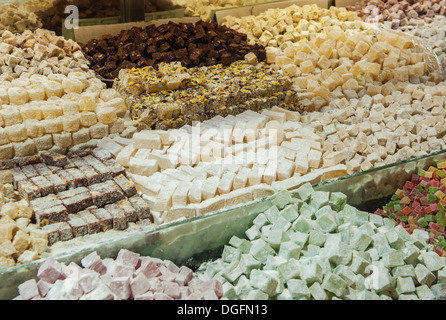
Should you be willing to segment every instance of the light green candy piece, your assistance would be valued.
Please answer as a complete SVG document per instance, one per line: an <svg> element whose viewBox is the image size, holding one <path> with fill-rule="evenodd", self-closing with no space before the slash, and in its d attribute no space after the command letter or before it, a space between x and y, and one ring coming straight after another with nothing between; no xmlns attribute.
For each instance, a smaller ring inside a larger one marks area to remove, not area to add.
<svg viewBox="0 0 446 320"><path fill-rule="evenodd" d="M397 250L393 251L390 251L383 254L382 260L385 266L389 268L392 268L405 265L403 253L400 251L395 251Z"/></svg>
<svg viewBox="0 0 446 320"><path fill-rule="evenodd" d="M225 245L222 254L222 260L229 263L240 259L241 253L238 249L231 246Z"/></svg>
<svg viewBox="0 0 446 320"><path fill-rule="evenodd" d="M369 222L373 223L376 227L379 227L383 225L383 220L382 216L375 214L370 214L369 217Z"/></svg>
<svg viewBox="0 0 446 320"><path fill-rule="evenodd" d="M326 234L320 231L321 230L312 229L309 234L309 236L308 243L319 247L323 246L327 238Z"/></svg>
<svg viewBox="0 0 446 320"><path fill-rule="evenodd" d="M372 236L373 241L373 245L377 252L380 257L384 255L385 253L390 251L393 250L390 246L384 233L377 233Z"/></svg>
<svg viewBox="0 0 446 320"><path fill-rule="evenodd" d="M245 275L241 275L236 282L235 287L235 291L238 296L242 297L248 295L252 288L250 284L249 280Z"/></svg>
<svg viewBox="0 0 446 320"><path fill-rule="evenodd" d="M277 206L273 205L264 212L264 214L267 218L268 220L271 224L275 222L275 221L279 216L280 211L279 210Z"/></svg>
<svg viewBox="0 0 446 320"><path fill-rule="evenodd" d="M282 242L284 242L290 240L289 236L286 232L281 229L270 229L266 234L266 240L273 249L278 250Z"/></svg>
<svg viewBox="0 0 446 320"><path fill-rule="evenodd" d="M272 255L268 256L265 263L264 264L263 269L266 270L278 270L280 266L286 263L288 261L283 258L283 257L276 255Z"/></svg>
<svg viewBox="0 0 446 320"><path fill-rule="evenodd" d="M291 228L292 224L286 219L282 216L279 216L273 224L272 227L274 229L279 229L285 231L286 231Z"/></svg>
<svg viewBox="0 0 446 320"><path fill-rule="evenodd" d="M356 275L352 270L350 267L343 265L338 265L337 267L333 269L333 273L339 276L346 282L347 286L352 286L354 283L355 285L355 279Z"/></svg>
<svg viewBox="0 0 446 320"><path fill-rule="evenodd" d="M269 296L275 295L279 286L279 276L277 271L273 270L259 270L255 269L251 271L249 279L250 280L250 284L253 288L261 290Z"/></svg>
<svg viewBox="0 0 446 320"><path fill-rule="evenodd" d="M246 300L268 300L269 298L268 294L257 289L258 290L251 290L247 296L246 294Z"/></svg>
<svg viewBox="0 0 446 320"><path fill-rule="evenodd" d="M318 256L320 253L321 248L318 246L312 244L308 244L305 251L304 249L302 252L303 256L307 257L311 257Z"/></svg>
<svg viewBox="0 0 446 320"><path fill-rule="evenodd" d="M440 270L438 270L437 277L438 284L439 283L446 283L446 267L445 267Z"/></svg>
<svg viewBox="0 0 446 320"><path fill-rule="evenodd" d="M299 215L297 206L294 204L286 206L283 210L280 211L280 216L287 220L287 221L291 223L297 219Z"/></svg>
<svg viewBox="0 0 446 320"><path fill-rule="evenodd" d="M394 231L398 234L399 238L405 242L407 241L411 241L411 236L407 231L407 230L402 227L404 226L398 225L394 227Z"/></svg>
<svg viewBox="0 0 446 320"><path fill-rule="evenodd" d="M297 189L293 192L298 196L298 198L304 201L307 201L314 192L314 190L311 184L310 183L306 183L302 185Z"/></svg>
<svg viewBox="0 0 446 320"><path fill-rule="evenodd" d="M335 218L330 214L326 214L316 219L316 223L323 232L329 233L335 231L337 227L337 223Z"/></svg>
<svg viewBox="0 0 446 320"><path fill-rule="evenodd" d="M315 214L316 210L315 208L304 202L300 208L299 212L300 216L311 220L312 219L314 218L314 214Z"/></svg>
<svg viewBox="0 0 446 320"><path fill-rule="evenodd" d="M253 241L252 240L252 245L250 250L249 252L254 258L263 263L266 262L267 257L270 255L276 254L273 248L266 242L262 239L257 239Z"/></svg>
<svg viewBox="0 0 446 320"><path fill-rule="evenodd" d="M300 276L300 265L298 261L294 259L291 259L282 264L277 267L277 270L279 273L284 282L285 282L290 279L297 278Z"/></svg>
<svg viewBox="0 0 446 320"><path fill-rule="evenodd" d="M255 240L260 238L262 234L257 225L253 225L245 231L245 234L247 238L251 241Z"/></svg>
<svg viewBox="0 0 446 320"><path fill-rule="evenodd" d="M289 204L292 203L292 198L290 192L286 190L281 190L283 191L280 191L270 198L270 199L273 204L274 205L278 207L276 208L282 209Z"/></svg>
<svg viewBox="0 0 446 320"><path fill-rule="evenodd" d="M323 289L336 295L337 297L342 298L344 295L345 290L347 286L347 283L338 275L334 273L330 273L330 274L324 276L324 278L323 282L321 286Z"/></svg>
<svg viewBox="0 0 446 320"><path fill-rule="evenodd" d="M245 253L249 252L249 250L252 244L250 243L252 242L246 239L240 238L234 235L235 236L232 236L228 243L230 245L238 249L241 253Z"/></svg>
<svg viewBox="0 0 446 320"><path fill-rule="evenodd" d="M391 248L398 250L402 249L403 248L405 243L404 243L403 239L401 239L397 231L395 229L393 230L387 231L385 234L388 242Z"/></svg>
<svg viewBox="0 0 446 320"><path fill-rule="evenodd" d="M315 215L316 219L324 215L325 214L330 214L334 216L336 215L336 212L329 206L324 206L320 208L315 212Z"/></svg>
<svg viewBox="0 0 446 320"><path fill-rule="evenodd" d="M233 283L243 274L243 270L241 269L239 265L239 261L234 261L234 263L232 264L227 268L223 271L222 270L222 275L225 279L231 283Z"/></svg>
<svg viewBox="0 0 446 320"><path fill-rule="evenodd" d="M329 192L321 191L314 191L310 198L309 205L313 207L317 210L323 207L323 206L327 206L329 202L330 193Z"/></svg>
<svg viewBox="0 0 446 320"><path fill-rule="evenodd" d="M358 210L356 210L352 215L350 221L353 225L360 226L361 226L364 224L369 222L369 217L370 213L364 211Z"/></svg>
<svg viewBox="0 0 446 320"><path fill-rule="evenodd" d="M353 235L350 241L350 244L355 250L360 251L365 251L369 247L373 240L371 236L366 233L361 231L361 230L356 229L358 230L355 230Z"/></svg>
<svg viewBox="0 0 446 320"><path fill-rule="evenodd" d="M422 285L417 287L416 288L416 293L420 301L421 300L433 300L435 299L435 295L432 292L430 288L426 285Z"/></svg>
<svg viewBox="0 0 446 320"><path fill-rule="evenodd" d="M301 279L306 281L308 285L311 285L316 282L318 283L322 283L323 277L323 271L321 266L317 263L310 263L308 264L301 264L300 267L300 277Z"/></svg>
<svg viewBox="0 0 446 320"><path fill-rule="evenodd" d="M422 260L424 265L432 272L438 271L444 267L444 262L443 264L442 259L437 253L433 252L423 252L420 256L420 260Z"/></svg>
<svg viewBox="0 0 446 320"><path fill-rule="evenodd" d="M281 242L278 255L282 257L287 260L292 259L299 259L302 247L296 244L295 242L291 241Z"/></svg>
<svg viewBox="0 0 446 320"><path fill-rule="evenodd" d="M308 233L313 229L312 226L312 221L301 215L294 221L291 227L292 230L304 233Z"/></svg>
<svg viewBox="0 0 446 320"><path fill-rule="evenodd" d="M415 292L415 285L412 278L410 277L398 277L396 280L396 289L399 295L409 293L411 293Z"/></svg>
<svg viewBox="0 0 446 320"><path fill-rule="evenodd" d="M252 256L253 255L247 254L242 254L240 258L240 260L239 265L244 274L247 275L254 269L258 269L261 267L261 263Z"/></svg>
<svg viewBox="0 0 446 320"><path fill-rule="evenodd" d="M239 299L239 295L236 292L235 288L232 284L228 282L224 282L222 285L223 290L223 294L222 298L224 299L231 300L237 300Z"/></svg>
<svg viewBox="0 0 446 320"><path fill-rule="evenodd" d="M350 263L351 262L353 249L350 245L343 242L339 242L338 244L328 245L330 246L325 246L323 247L327 249L326 254L326 255L329 261L335 264L336 266L342 264L342 265L346 265Z"/></svg>
<svg viewBox="0 0 446 320"><path fill-rule="evenodd" d="M369 264L370 263L355 251L352 254L352 259L351 263L350 268L355 274L360 274L364 273L366 268Z"/></svg>
<svg viewBox="0 0 446 320"><path fill-rule="evenodd" d="M290 240L291 241L292 241L302 248L305 246L308 240L309 236L309 234L297 231L289 231L288 233Z"/></svg>
<svg viewBox="0 0 446 320"><path fill-rule="evenodd" d="M430 288L431 292L434 294L435 298L440 299L446 297L446 283L437 283L439 284L432 285Z"/></svg>
<svg viewBox="0 0 446 320"><path fill-rule="evenodd" d="M261 213L256 216L257 217L253 220L253 224L260 228L267 224L271 224L264 213Z"/></svg>
<svg viewBox="0 0 446 320"><path fill-rule="evenodd" d="M406 263L411 264L418 258L420 254L420 250L417 246L410 242L406 242L405 245L405 247L401 250L403 254L404 260Z"/></svg>
<svg viewBox="0 0 446 320"><path fill-rule="evenodd" d="M318 282L314 282L309 288L310 293L314 300L328 300L328 296L324 290Z"/></svg>
<svg viewBox="0 0 446 320"><path fill-rule="evenodd" d="M398 300L419 300L416 294L401 294L400 296L399 294Z"/></svg>
<svg viewBox="0 0 446 320"><path fill-rule="evenodd" d="M415 273L417 281L422 285L426 285L431 286L431 285L436 279L435 275L423 264L419 263L415 266Z"/></svg>
<svg viewBox="0 0 446 320"><path fill-rule="evenodd" d="M338 212L342 210L347 202L347 197L344 193L340 192L331 192L330 194L329 203L330 205L333 209L334 210Z"/></svg>
<svg viewBox="0 0 446 320"><path fill-rule="evenodd" d="M411 277L416 278L414 266L410 264L407 264L405 265L393 268L392 271L392 275L395 277Z"/></svg>
<svg viewBox="0 0 446 320"><path fill-rule="evenodd" d="M414 229L412 233L412 240L415 245L420 249L422 249L426 248L429 240L429 236L428 232L425 231L420 229Z"/></svg>
<svg viewBox="0 0 446 320"><path fill-rule="evenodd" d="M311 294L306 282L306 281L299 279L289 279L286 283L287 288L289 292L293 299L305 298L308 299L311 297Z"/></svg>

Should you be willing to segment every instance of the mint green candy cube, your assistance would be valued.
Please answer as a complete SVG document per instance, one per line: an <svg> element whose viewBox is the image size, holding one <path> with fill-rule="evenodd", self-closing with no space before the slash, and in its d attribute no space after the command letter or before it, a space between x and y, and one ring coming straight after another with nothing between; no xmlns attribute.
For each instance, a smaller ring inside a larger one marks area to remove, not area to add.
<svg viewBox="0 0 446 320"><path fill-rule="evenodd" d="M295 242L291 241L281 242L278 255L282 257L287 260L292 259L299 259L302 247L296 244Z"/></svg>
<svg viewBox="0 0 446 320"><path fill-rule="evenodd" d="M282 209L286 206L292 202L292 198L290 192L286 190L281 190L283 191L280 191L271 197L270 200L273 204L273 205L277 206L278 209Z"/></svg>
<svg viewBox="0 0 446 320"><path fill-rule="evenodd" d="M330 193L329 192L321 191L314 191L310 198L309 205L313 207L318 210L324 206L327 206L329 202Z"/></svg>
<svg viewBox="0 0 446 320"><path fill-rule="evenodd" d="M330 193L329 202L330 206L336 211L338 212L342 210L347 202L347 197L344 193L340 192L332 192Z"/></svg>
<svg viewBox="0 0 446 320"><path fill-rule="evenodd" d="M310 183L306 183L302 185L294 191L293 192L298 198L304 201L305 201L309 200L310 196L314 193L314 190L311 184Z"/></svg>
<svg viewBox="0 0 446 320"><path fill-rule="evenodd" d="M300 232L304 233L308 233L313 229L312 226L313 222L312 220L301 215L294 221L291 227L291 230Z"/></svg>
<svg viewBox="0 0 446 320"><path fill-rule="evenodd" d="M292 204L285 207L285 208L280 211L280 216L281 216L291 223L295 221L298 217L299 216L298 209L296 205Z"/></svg>
<svg viewBox="0 0 446 320"><path fill-rule="evenodd" d="M319 247L323 246L327 238L327 235L319 230L313 229L310 230L309 236L308 243Z"/></svg>
<svg viewBox="0 0 446 320"><path fill-rule="evenodd" d="M290 260L285 262L285 263L279 265L276 270L278 271L280 275L284 282L285 282L290 279L297 278L300 276L300 266L298 261L294 259L290 259Z"/></svg>
<svg viewBox="0 0 446 320"><path fill-rule="evenodd" d="M311 294L306 282L307 281L305 281L301 279L290 279L286 282L286 286L291 295L293 299L302 298L310 299L311 295Z"/></svg>
<svg viewBox="0 0 446 320"><path fill-rule="evenodd" d="M330 273L330 274L324 276L324 279L322 284L321 287L325 290L332 293L338 297L341 298L344 296L345 290L347 286L347 282L338 275L334 273Z"/></svg>

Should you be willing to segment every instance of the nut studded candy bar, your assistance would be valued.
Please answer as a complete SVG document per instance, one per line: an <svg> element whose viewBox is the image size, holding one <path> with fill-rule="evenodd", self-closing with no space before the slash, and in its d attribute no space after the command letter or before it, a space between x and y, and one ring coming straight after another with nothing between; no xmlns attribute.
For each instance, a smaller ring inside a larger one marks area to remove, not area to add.
<svg viewBox="0 0 446 320"><path fill-rule="evenodd" d="M114 177L122 174L125 175L126 173L126 171L124 167L118 163L113 159L107 159L109 160L105 160L104 163L112 172Z"/></svg>
<svg viewBox="0 0 446 320"><path fill-rule="evenodd" d="M67 209L69 213L76 213L85 209L93 205L93 201L90 193L87 188L83 187L72 189L62 192L58 194L63 204Z"/></svg>
<svg viewBox="0 0 446 320"><path fill-rule="evenodd" d="M127 199L124 199L117 202L116 203L123 211L126 217L128 223L132 222L136 222L140 219L138 219L138 215L136 210L132 205Z"/></svg>
<svg viewBox="0 0 446 320"><path fill-rule="evenodd" d="M100 227L102 232L113 229L113 219L109 212L106 209L102 208L90 208L88 209L99 221Z"/></svg>
<svg viewBox="0 0 446 320"><path fill-rule="evenodd" d="M37 176L30 179L32 183L33 183L39 188L41 196L43 197L50 194L54 193L54 186L48 179L43 176Z"/></svg>
<svg viewBox="0 0 446 320"><path fill-rule="evenodd" d="M88 232L88 227L86 222L81 218L77 215L70 215L69 220L67 221L71 228L74 237L80 237L84 236L89 233Z"/></svg>
<svg viewBox="0 0 446 320"><path fill-rule="evenodd" d="M41 155L44 161L47 165L61 167L65 166L67 163L67 158L65 155L59 154L55 152L42 152Z"/></svg>
<svg viewBox="0 0 446 320"><path fill-rule="evenodd" d="M14 189L18 190L18 185L20 181L24 181L28 179L21 169L22 168L16 167L14 168L11 169L11 170L13 177L13 183Z"/></svg>
<svg viewBox="0 0 446 320"><path fill-rule="evenodd" d="M88 155L83 158L89 166L90 165L101 177L101 182L112 179L114 174L111 169L98 159L92 155Z"/></svg>
<svg viewBox="0 0 446 320"><path fill-rule="evenodd" d="M149 219L152 223L153 221L153 217L150 210L149 204L142 198L138 196L135 196L128 198L129 201L136 210L137 211L138 219L141 221L147 219Z"/></svg>
<svg viewBox="0 0 446 320"><path fill-rule="evenodd" d="M103 161L107 160L112 159L112 156L110 152L104 149L100 148L96 148L92 150L91 154L96 158L101 161Z"/></svg>
<svg viewBox="0 0 446 320"><path fill-rule="evenodd" d="M50 175L54 173L54 170L50 169L53 168L55 167L53 166L50 168L50 167L44 163L36 163L38 164L33 164L34 169L38 172L39 175L44 176Z"/></svg>
<svg viewBox="0 0 446 320"><path fill-rule="evenodd" d="M75 188L80 187L84 187L88 186L88 181L84 174L77 168L70 168L68 169L62 170L58 172L58 175L67 183L72 187Z"/></svg>
<svg viewBox="0 0 446 320"><path fill-rule="evenodd" d="M67 182L62 179L59 175L55 174L50 174L45 176L47 180L51 182L53 184L54 188L54 193L58 193L66 190L69 186Z"/></svg>
<svg viewBox="0 0 446 320"><path fill-rule="evenodd" d="M65 222L69 220L69 215L67 209L64 205L55 205L48 207L39 208L38 210L35 210L35 214L36 222L38 225L43 226L49 224L53 224L59 222Z"/></svg>
<svg viewBox="0 0 446 320"><path fill-rule="evenodd" d="M39 176L39 172L31 165L27 165L22 167L21 168L21 169L23 173L27 178L31 178Z"/></svg>
<svg viewBox="0 0 446 320"><path fill-rule="evenodd" d="M98 207L102 207L108 204L114 203L125 198L124 194L118 185L114 181L110 180L105 182L92 185L88 187L89 191L90 191L93 202L94 205Z"/></svg>
<svg viewBox="0 0 446 320"><path fill-rule="evenodd" d="M116 230L123 230L127 228L128 227L127 218L122 208L120 208L116 203L113 203L105 205L104 209L111 215L113 222L113 229Z"/></svg>
<svg viewBox="0 0 446 320"><path fill-rule="evenodd" d="M35 184L28 180L22 180L17 182L17 189L22 197L29 202L40 197L41 197L41 195L39 187L35 185Z"/></svg>
<svg viewBox="0 0 446 320"><path fill-rule="evenodd" d="M112 179L117 183L124 193L126 197L130 198L131 197L137 194L137 192L135 184L126 177L125 175L121 174L117 176Z"/></svg>
<svg viewBox="0 0 446 320"><path fill-rule="evenodd" d="M48 245L50 246L57 242L61 240L61 239L58 228L58 224L50 224L42 227L42 231L43 229L47 234Z"/></svg>
<svg viewBox="0 0 446 320"><path fill-rule="evenodd" d="M86 223L88 231L88 234L92 234L96 233L101 232L101 224L99 220L88 210L79 211L76 215L79 217Z"/></svg>

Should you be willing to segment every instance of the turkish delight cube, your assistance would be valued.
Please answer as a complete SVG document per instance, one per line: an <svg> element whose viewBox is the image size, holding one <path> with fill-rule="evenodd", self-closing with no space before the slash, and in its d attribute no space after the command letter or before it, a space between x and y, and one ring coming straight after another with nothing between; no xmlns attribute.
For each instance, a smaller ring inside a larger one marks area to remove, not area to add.
<svg viewBox="0 0 446 320"><path fill-rule="evenodd" d="M62 199L63 204L67 209L69 213L76 213L85 209L93 205L93 200L90 193L87 191L80 193L74 195L74 196ZM63 191L66 192L68 191Z"/></svg>
<svg viewBox="0 0 446 320"><path fill-rule="evenodd" d="M40 190L38 186L35 185L35 184L28 180L22 180L17 183L17 188L22 197L28 201L28 202L41 196Z"/></svg>
<svg viewBox="0 0 446 320"><path fill-rule="evenodd" d="M54 186L48 179L43 176L38 176L30 179L32 183L33 183L40 189L40 193L42 197L50 194L54 193Z"/></svg>

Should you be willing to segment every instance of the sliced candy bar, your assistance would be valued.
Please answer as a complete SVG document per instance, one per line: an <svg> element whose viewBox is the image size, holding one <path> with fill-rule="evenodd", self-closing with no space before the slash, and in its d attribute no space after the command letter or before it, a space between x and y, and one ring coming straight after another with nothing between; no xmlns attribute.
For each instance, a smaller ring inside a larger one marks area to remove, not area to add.
<svg viewBox="0 0 446 320"><path fill-rule="evenodd" d="M113 159L109 159L104 161L104 164L110 168L113 173L113 176L117 176L121 174L126 174L126 171L124 167L118 163Z"/></svg>
<svg viewBox="0 0 446 320"><path fill-rule="evenodd" d="M102 175L95 170L92 166L87 165L80 168L79 169L86 178L89 186L92 185L106 181L105 176Z"/></svg>
<svg viewBox="0 0 446 320"><path fill-rule="evenodd" d="M17 166L16 161L13 159L6 159L4 160L0 160L0 170L6 170L14 168Z"/></svg>
<svg viewBox="0 0 446 320"><path fill-rule="evenodd" d="M68 212L66 207L63 205L56 205L46 208L40 208L37 210L35 210L36 223L41 226L42 226L59 222L65 222L69 220Z"/></svg>
<svg viewBox="0 0 446 320"><path fill-rule="evenodd" d="M54 173L54 172L49 166L44 163L38 163L33 165L34 169L38 172L39 175L46 176ZM54 166L51 167L54 168Z"/></svg>
<svg viewBox="0 0 446 320"><path fill-rule="evenodd" d="M67 161L66 166L65 164L63 168L65 169L76 168L76 166L73 161L69 158L67 158Z"/></svg>
<svg viewBox="0 0 446 320"><path fill-rule="evenodd" d="M138 219L141 220L149 219L152 223L153 221L153 217L150 210L149 204L142 198L138 196L134 196L127 199L129 200L129 201L136 210L137 211Z"/></svg>
<svg viewBox="0 0 446 320"><path fill-rule="evenodd" d="M90 192L84 192L75 195L72 197L62 199L63 204L67 209L69 213L76 213L86 209L87 208L94 204L93 203L92 198Z"/></svg>
<svg viewBox="0 0 446 320"><path fill-rule="evenodd" d="M55 195L51 194L44 197L40 197L36 199L30 201L29 205L31 209L37 210L41 208L49 208L49 207L57 205L62 204L61 200Z"/></svg>
<svg viewBox="0 0 446 320"><path fill-rule="evenodd" d="M22 167L21 168L23 173L27 178L31 178L39 176L39 174L37 170L31 165L27 165Z"/></svg>
<svg viewBox="0 0 446 320"><path fill-rule="evenodd" d="M22 167L30 165L35 164L42 162L42 158L39 156L35 155L31 155L31 156L20 157L20 158L15 159L16 165Z"/></svg>
<svg viewBox="0 0 446 320"><path fill-rule="evenodd" d="M48 245L50 246L59 241L60 241L60 236L57 224L50 224L42 227L42 231L43 230L47 232L48 241Z"/></svg>
<svg viewBox="0 0 446 320"><path fill-rule="evenodd" d="M110 214L113 220L113 229L116 230L122 230L126 229L128 225L127 222L127 216L126 218L124 211L115 203L111 203L113 204L109 204L104 207L106 211Z"/></svg>
<svg viewBox="0 0 446 320"><path fill-rule="evenodd" d="M37 176L30 179L40 190L41 196L43 197L47 195L55 193L54 192L54 185L47 179L43 176Z"/></svg>
<svg viewBox="0 0 446 320"><path fill-rule="evenodd" d="M125 198L124 194L120 188L113 180L109 180L104 182L92 185L87 188L90 190L94 205L98 207L102 207L108 204L114 203Z"/></svg>
<svg viewBox="0 0 446 320"><path fill-rule="evenodd" d="M104 149L100 148L96 148L92 150L92 155L96 158L101 161L103 161L107 160L112 159L112 156L110 152Z"/></svg>
<svg viewBox="0 0 446 320"><path fill-rule="evenodd" d="M137 191L134 183L128 179L127 178L125 175L121 174L113 178L113 179L118 185L122 190L124 192L125 196L129 198L135 195L136 195Z"/></svg>
<svg viewBox="0 0 446 320"><path fill-rule="evenodd" d="M60 239L62 241L67 241L73 238L73 235L72 230L70 226L67 222L60 222L55 224L59 233Z"/></svg>
<svg viewBox="0 0 446 320"><path fill-rule="evenodd" d="M27 178L25 174L23 172L20 167L14 167L16 168L12 168L11 170L13 177L13 183L14 189L18 190L18 183L21 181L27 180Z"/></svg>
<svg viewBox="0 0 446 320"><path fill-rule="evenodd" d="M88 231L88 234L92 234L96 233L101 232L101 225L99 220L88 210L84 210L77 213L78 218L79 217L86 223Z"/></svg>
<svg viewBox="0 0 446 320"><path fill-rule="evenodd" d="M54 193L56 193L56 194L65 190L68 189L69 185L69 183L62 179L59 175L55 174L48 174L50 175L46 175L47 180L51 182L53 184L54 188Z"/></svg>
<svg viewBox="0 0 446 320"><path fill-rule="evenodd" d="M29 202L37 198L41 197L40 189L35 184L28 180L22 180L17 183L17 189L22 197Z"/></svg>
<svg viewBox="0 0 446 320"><path fill-rule="evenodd" d="M103 208L93 208L88 210L99 220L101 231L105 232L105 231L113 229L113 219L109 212Z"/></svg>
<svg viewBox="0 0 446 320"><path fill-rule="evenodd" d="M136 222L140 219L138 219L138 215L136 210L127 199L124 199L117 202L115 203L122 209L123 209L125 216L126 214L127 221L128 223L132 222Z"/></svg>
<svg viewBox="0 0 446 320"><path fill-rule="evenodd" d="M84 148L86 149L82 149L70 151L67 153L67 157L71 159L77 158L81 158L86 156L90 154L91 154L92 150L91 148Z"/></svg>
<svg viewBox="0 0 446 320"><path fill-rule="evenodd" d="M74 215L70 215L68 222L72 230L73 236L76 237L81 237L87 234L88 234L88 227L86 222L80 217L76 214Z"/></svg>
<svg viewBox="0 0 446 320"><path fill-rule="evenodd" d="M77 168L69 168L64 170L70 175L66 177L68 178L71 177L71 180L68 182L70 182L72 187L76 187L76 188L80 187L84 187L88 186L88 181L84 174ZM59 175L61 176L60 172Z"/></svg>
<svg viewBox="0 0 446 320"><path fill-rule="evenodd" d="M47 152L42 152L41 154L42 158L46 164L51 166L62 167L66 165L67 163L67 157L64 155L56 153L56 152L49 151Z"/></svg>

